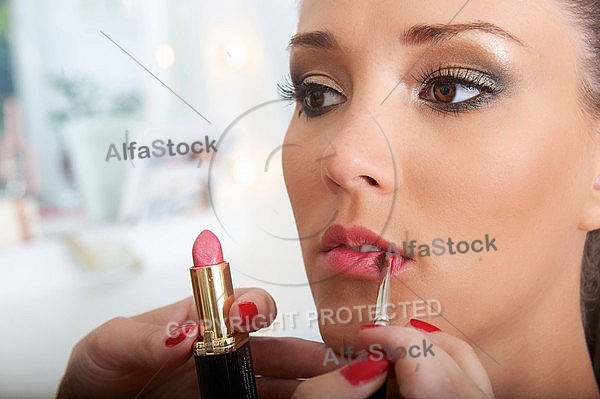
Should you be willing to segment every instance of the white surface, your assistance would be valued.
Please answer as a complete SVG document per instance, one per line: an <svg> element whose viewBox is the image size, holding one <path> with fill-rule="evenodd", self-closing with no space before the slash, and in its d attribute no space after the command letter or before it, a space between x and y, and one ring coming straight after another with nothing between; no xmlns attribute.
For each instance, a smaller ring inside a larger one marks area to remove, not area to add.
<svg viewBox="0 0 600 399"><path fill-rule="evenodd" d="M272 267L282 274L272 273L273 279L283 278L286 274L283 264L290 268L301 268L299 251L291 251L283 246L271 246L269 251L264 251L264 244L255 244L256 252L227 241L226 236L208 213L204 216L133 226L115 226L98 230L104 236L111 236L133 248L143 261L144 267L140 273L99 273L87 272L81 267L62 240L58 239L47 240L0 253L0 268L2 272L0 283L0 315L2 322L0 333L0 351L2 358L0 369L0 398L53 398L71 349L76 342L94 327L115 316L129 316L179 300L191 294L188 268L191 263L191 246L197 234L204 228L209 228L222 238L226 259L246 274ZM318 340L317 328L309 328L305 315L315 308L307 285L293 287L261 283L234 271L234 286L260 286L268 290L277 300L280 314L287 318L266 334L297 336ZM281 265L261 261L260 252L270 252L271 259L280 259ZM295 325L291 324L292 314L298 314Z"/></svg>

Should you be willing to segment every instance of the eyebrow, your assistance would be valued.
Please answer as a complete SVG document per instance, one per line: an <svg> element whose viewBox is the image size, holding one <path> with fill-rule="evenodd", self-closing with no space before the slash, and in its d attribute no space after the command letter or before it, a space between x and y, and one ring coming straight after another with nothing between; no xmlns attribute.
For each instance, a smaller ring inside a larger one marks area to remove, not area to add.
<svg viewBox="0 0 600 399"><path fill-rule="evenodd" d="M403 44L412 45L420 45L452 38L461 33L469 31L481 31L501 37L512 41L524 47L523 42L509 32L492 23L482 22L473 22L471 23L449 24L421 24L415 25L406 30L402 37Z"/></svg>
<svg viewBox="0 0 600 399"><path fill-rule="evenodd" d="M524 46L523 42L509 32L491 23L483 22L471 22L473 23L450 24L420 24L412 26L403 33L402 38L402 42L407 45L421 45L452 38L461 33L469 31L481 31L495 35L512 41ZM338 50L342 48L334 35L328 29L295 34L289 41L288 49L299 47L304 47L328 50Z"/></svg>
<svg viewBox="0 0 600 399"><path fill-rule="evenodd" d="M299 33L295 35L290 39L288 47L290 49L296 47L305 47L329 50L337 50L341 48L340 44L332 33L326 30L320 31L313 31L305 33Z"/></svg>

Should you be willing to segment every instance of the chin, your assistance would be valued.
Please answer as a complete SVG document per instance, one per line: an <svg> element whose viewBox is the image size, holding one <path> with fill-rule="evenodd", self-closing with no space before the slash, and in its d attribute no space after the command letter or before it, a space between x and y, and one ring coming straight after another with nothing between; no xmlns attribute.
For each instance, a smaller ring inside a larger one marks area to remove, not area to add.
<svg viewBox="0 0 600 399"><path fill-rule="evenodd" d="M339 354L341 349L350 346L357 348L360 344L358 335L359 329L359 323L350 323L346 325L320 325L320 330L321 336L325 344Z"/></svg>
<svg viewBox="0 0 600 399"><path fill-rule="evenodd" d="M343 345L358 345L358 332L361 325L373 323L369 313L369 306L374 307L378 287L367 281L356 279L350 279L339 275L328 278L324 275L309 275L314 299L317 307L319 328L322 338L326 344L338 352Z"/></svg>

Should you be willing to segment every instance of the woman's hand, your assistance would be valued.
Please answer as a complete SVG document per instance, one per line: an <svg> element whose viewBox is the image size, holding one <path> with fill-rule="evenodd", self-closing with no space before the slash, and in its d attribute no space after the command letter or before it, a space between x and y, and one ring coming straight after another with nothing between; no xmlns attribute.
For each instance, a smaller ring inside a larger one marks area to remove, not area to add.
<svg viewBox="0 0 600 399"><path fill-rule="evenodd" d="M328 354L326 344L294 338L253 337L251 343L255 372L257 376L257 385L260 399L275 399L290 398L301 384L305 384L301 380L312 378L306 381L313 381L319 379L321 375L339 369L338 364L343 361L334 354L336 361L324 362ZM311 391L314 395L306 397L321 398L322 393L318 389Z"/></svg>
<svg viewBox="0 0 600 399"><path fill-rule="evenodd" d="M486 372L471 346L456 337L440 332L427 333L408 327L391 326L363 329L360 333L361 346L366 350L371 349L370 357L365 354L346 367L305 381L294 392L293 398L346 398L350 399L369 398L385 381L389 372L394 374L402 398L494 398L490 382Z"/></svg>
<svg viewBox="0 0 600 399"><path fill-rule="evenodd" d="M96 329L85 337L74 347L58 392L58 398L115 398L156 397L199 398L199 391L191 349L194 340L198 334L197 315L192 297L178 302L131 318L119 317L111 320ZM268 326L276 316L276 305L271 296L262 289L239 289L235 291L236 299L231 308L230 317L250 320L253 316L260 319L260 323L237 323L236 330L247 331ZM256 350L255 357L268 357L261 353L261 348Z"/></svg>

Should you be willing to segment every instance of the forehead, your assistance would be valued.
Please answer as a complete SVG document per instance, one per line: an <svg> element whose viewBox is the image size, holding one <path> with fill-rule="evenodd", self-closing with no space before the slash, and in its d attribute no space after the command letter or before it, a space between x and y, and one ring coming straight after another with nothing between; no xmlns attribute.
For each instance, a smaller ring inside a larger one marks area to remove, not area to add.
<svg viewBox="0 0 600 399"><path fill-rule="evenodd" d="M351 47L365 46L370 47L401 39L403 34L415 26L430 25L453 25L478 24L496 27L522 42L540 50L550 47L557 40L564 42L573 38L573 33L563 12L554 0L529 0L525 2L518 0L493 1L489 0L446 0L442 2L438 0L303 0L301 4L298 33L325 30L332 32L341 44Z"/></svg>

